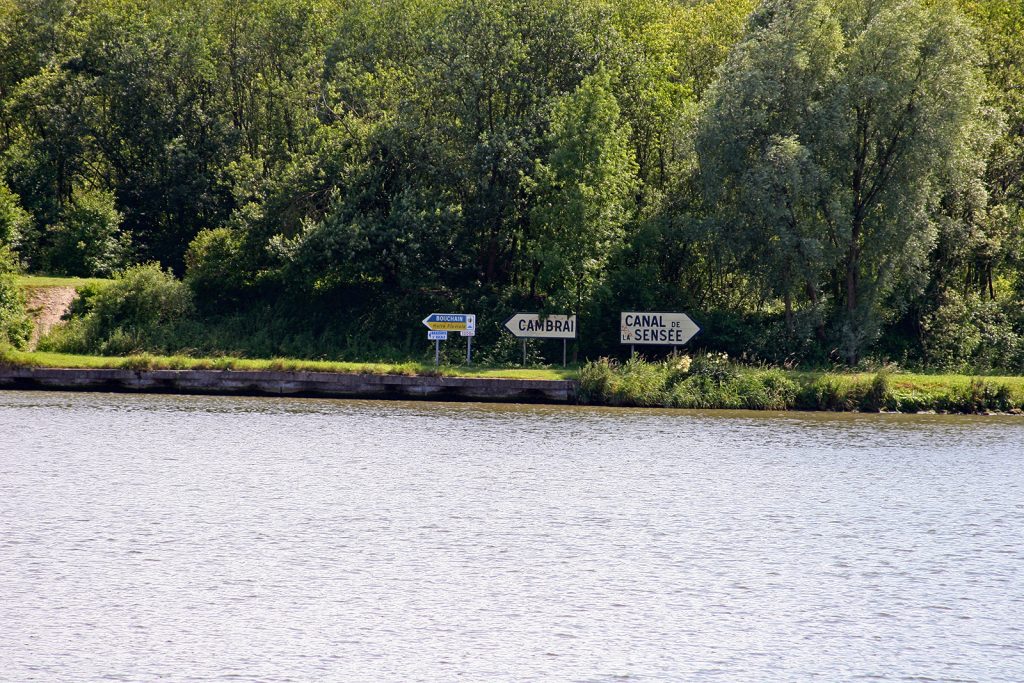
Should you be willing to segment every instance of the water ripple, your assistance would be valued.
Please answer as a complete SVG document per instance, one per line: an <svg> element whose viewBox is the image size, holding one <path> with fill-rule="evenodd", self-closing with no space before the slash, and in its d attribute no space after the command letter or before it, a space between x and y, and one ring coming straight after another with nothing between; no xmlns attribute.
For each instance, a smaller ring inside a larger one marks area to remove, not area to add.
<svg viewBox="0 0 1024 683"><path fill-rule="evenodd" d="M538 681L1023 681L1024 546L1024 421L1008 418L671 412L578 408L0 392L0 681L152 680Z"/></svg>

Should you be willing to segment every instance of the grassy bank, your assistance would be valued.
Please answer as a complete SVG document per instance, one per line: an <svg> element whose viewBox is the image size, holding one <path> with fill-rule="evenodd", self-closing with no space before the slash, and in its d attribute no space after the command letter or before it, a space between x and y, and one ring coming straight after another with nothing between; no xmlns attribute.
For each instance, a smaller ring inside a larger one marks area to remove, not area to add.
<svg viewBox="0 0 1024 683"><path fill-rule="evenodd" d="M496 368L457 366L443 366L436 368L432 365L414 362L396 363L364 363L286 359L251 359L232 357L198 358L183 356L160 356L144 354L120 357L39 352L27 352L0 349L0 364L27 367L134 369L139 370L173 369L192 370L279 371L304 371L319 372L440 376L487 377L493 378L558 380L575 378L576 374L572 369L524 368Z"/></svg>
<svg viewBox="0 0 1024 683"><path fill-rule="evenodd" d="M201 358L142 354L122 357L0 350L0 365L31 367L77 368L234 370L239 371L297 371L552 380L579 380L581 402L595 405L713 409L930 412L974 414L992 412L1016 413L1024 411L1024 377L947 375L894 372L815 372L751 367L733 363L719 355L681 356L654 363L635 358L623 363L602 359L577 368L501 368L430 365L416 362L394 363L364 363L286 359L250 359L234 357Z"/></svg>
<svg viewBox="0 0 1024 683"><path fill-rule="evenodd" d="M97 284L110 282L110 280L95 278L65 277L55 276L30 275L20 275L15 278L16 284L23 288L66 287L71 287L78 289L89 284Z"/></svg>
<svg viewBox="0 0 1024 683"><path fill-rule="evenodd" d="M580 372L580 398L581 402L606 405L777 410L933 412L955 413L1020 412L1024 407L1024 377L974 377L959 375L936 375L890 372L860 373L803 372L773 368L754 368L732 363L722 355L710 354L691 358L683 356L650 363L636 357L622 364L604 359L586 365Z"/></svg>

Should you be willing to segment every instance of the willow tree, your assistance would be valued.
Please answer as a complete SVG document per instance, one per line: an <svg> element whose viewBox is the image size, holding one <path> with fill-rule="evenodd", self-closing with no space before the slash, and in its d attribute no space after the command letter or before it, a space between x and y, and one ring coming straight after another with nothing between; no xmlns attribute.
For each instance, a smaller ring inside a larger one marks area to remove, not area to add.
<svg viewBox="0 0 1024 683"><path fill-rule="evenodd" d="M745 38L735 47L707 98L698 132L697 146L707 194L716 208L726 239L740 253L747 268L788 302L796 300L811 308L830 307L845 358L853 364L876 337L895 301L919 286L935 236L935 212L942 179L964 175L945 172L952 165L967 166L978 149L966 139L979 118L983 80L976 62L978 51L968 24L951 2L916 0L768 0L753 14Z"/></svg>

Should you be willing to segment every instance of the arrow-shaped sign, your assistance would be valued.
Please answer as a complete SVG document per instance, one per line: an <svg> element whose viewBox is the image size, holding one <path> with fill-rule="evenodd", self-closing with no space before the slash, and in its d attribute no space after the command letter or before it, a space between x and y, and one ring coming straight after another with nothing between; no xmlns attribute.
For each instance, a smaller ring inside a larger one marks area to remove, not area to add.
<svg viewBox="0 0 1024 683"><path fill-rule="evenodd" d="M455 331L471 333L475 333L476 319L475 314L449 313L432 313L421 321L428 329L438 331ZM466 336L472 336L472 334L467 334Z"/></svg>
<svg viewBox="0 0 1024 683"><path fill-rule="evenodd" d="M620 344L644 344L677 345L684 344L701 330L687 314L671 312L621 312Z"/></svg>
<svg viewBox="0 0 1024 683"><path fill-rule="evenodd" d="M515 336L521 338L549 338L576 339L576 316L556 315L542 316L536 313L516 313L503 324Z"/></svg>

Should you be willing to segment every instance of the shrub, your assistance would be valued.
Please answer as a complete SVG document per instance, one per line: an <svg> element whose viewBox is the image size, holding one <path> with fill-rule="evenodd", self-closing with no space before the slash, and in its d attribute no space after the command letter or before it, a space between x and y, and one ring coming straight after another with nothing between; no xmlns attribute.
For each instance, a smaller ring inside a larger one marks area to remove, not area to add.
<svg viewBox="0 0 1024 683"><path fill-rule="evenodd" d="M613 394L617 404L623 405L652 406L669 405L668 396L665 391L667 375L664 364L649 363L639 356L634 356L621 366L618 385Z"/></svg>
<svg viewBox="0 0 1024 683"><path fill-rule="evenodd" d="M758 378L763 388L763 396L760 405L749 405L750 408L759 408L769 410L785 410L795 406L798 389L797 384L778 369L772 369L758 373Z"/></svg>
<svg viewBox="0 0 1024 683"><path fill-rule="evenodd" d="M722 381L703 375L693 375L672 390L671 405L682 408L717 408L763 410L786 410L795 406L798 386L779 370L737 370L732 378Z"/></svg>
<svg viewBox="0 0 1024 683"><path fill-rule="evenodd" d="M664 360L665 369L667 374L666 383L667 387L673 387L683 381L689 375L692 364L692 360L688 355L680 354L674 352Z"/></svg>
<svg viewBox="0 0 1024 683"><path fill-rule="evenodd" d="M581 368L579 376L579 400L584 403L605 403L610 402L615 382L615 373L612 363L614 362L605 356L595 361L588 362Z"/></svg>
<svg viewBox="0 0 1024 683"><path fill-rule="evenodd" d="M32 220L31 215L23 209L18 196L0 179L0 248L4 245L15 247L24 236L31 230Z"/></svg>
<svg viewBox="0 0 1024 683"><path fill-rule="evenodd" d="M853 409L848 394L844 389L838 378L833 375L824 374L805 385L798 393L796 399L796 406L801 409L808 410L837 411L847 411Z"/></svg>
<svg viewBox="0 0 1024 683"><path fill-rule="evenodd" d="M1018 368L1024 351L1024 343L1014 324L1014 311L1019 304L986 300L976 294L966 296L950 291L945 293L941 305L923 320L923 344L926 362L936 368L961 372L969 368L975 371Z"/></svg>
<svg viewBox="0 0 1024 683"><path fill-rule="evenodd" d="M49 243L43 254L43 266L48 271L70 275L108 277L125 265L130 252L131 240L128 234L119 229L122 217L115 207L113 195L108 192L90 191L76 193L69 205L62 211L59 222L48 230L47 237Z"/></svg>
<svg viewBox="0 0 1024 683"><path fill-rule="evenodd" d="M717 353L712 352L698 355L692 359L689 370L692 375L706 378L720 384L730 381L736 378L738 371L736 367L729 362L728 354L723 352Z"/></svg>
<svg viewBox="0 0 1024 683"><path fill-rule="evenodd" d="M685 356L669 356L665 361L650 363L636 355L621 366L605 358L586 364L580 373L580 398L582 402L642 406L671 406L681 408L711 408L785 410L795 405L798 392L797 385L780 370L742 369L728 362L726 354L712 354L692 360Z"/></svg>
<svg viewBox="0 0 1024 683"><path fill-rule="evenodd" d="M242 251L242 234L228 228L204 229L191 242L185 255L185 282L191 290L198 305L205 310L215 310L223 304L236 302L245 284L243 274L245 270L240 263Z"/></svg>
<svg viewBox="0 0 1024 683"><path fill-rule="evenodd" d="M862 392L859 398L859 409L869 412L879 412L886 407L890 392L889 372L885 370L881 370L875 376L866 390Z"/></svg>
<svg viewBox="0 0 1024 683"><path fill-rule="evenodd" d="M74 305L72 318L63 329L59 328L40 342L40 348L45 350L112 355L120 355L140 351L166 351L184 347L180 340L182 330L187 328L187 318L192 311L191 294L186 286L155 264L147 264L128 269L105 287L86 289L84 298Z"/></svg>
<svg viewBox="0 0 1024 683"><path fill-rule="evenodd" d="M6 245L0 245L0 345L8 345L18 348L23 348L27 343L32 331L33 324L25 309L25 299L14 278L15 268L15 262L11 250Z"/></svg>
<svg viewBox="0 0 1024 683"><path fill-rule="evenodd" d="M974 378L966 385L954 387L948 396L940 400L940 409L950 412L955 412L971 414L994 411L1005 412L1014 408L1010 389L1004 384L995 385L980 378Z"/></svg>

